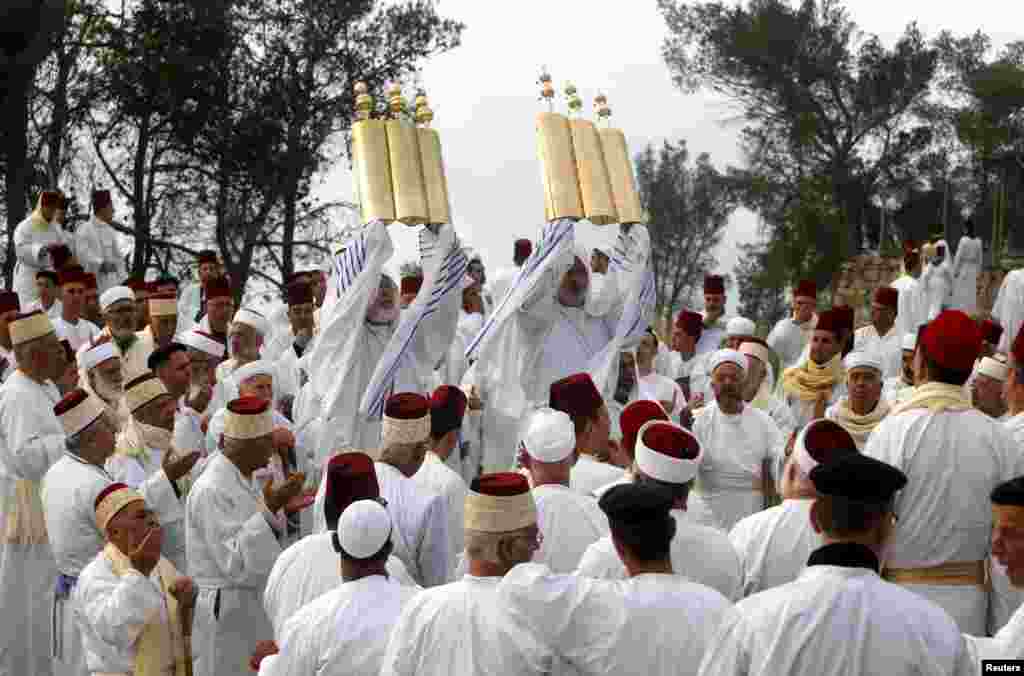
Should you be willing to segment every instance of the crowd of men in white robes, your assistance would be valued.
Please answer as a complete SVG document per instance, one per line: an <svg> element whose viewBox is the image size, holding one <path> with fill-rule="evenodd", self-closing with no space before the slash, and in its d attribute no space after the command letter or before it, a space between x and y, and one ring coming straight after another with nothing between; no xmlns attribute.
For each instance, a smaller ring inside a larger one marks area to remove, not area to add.
<svg viewBox="0 0 1024 676"><path fill-rule="evenodd" d="M907 244L904 277L873 292L869 324L859 327L851 307L820 308L812 280L793 287L793 314L761 340L753 320L727 317L724 279L704 278L704 311L681 310L665 340L647 326L649 239L643 226L622 229L616 246L586 251L576 244L574 223L554 220L535 241L517 240L512 261L488 286L483 262L465 250L451 224L421 230L421 264L396 282L384 269L394 250L386 224L372 221L343 244L326 271L301 272L285 281L281 313L241 306L213 251L200 252L196 284L127 279L112 230L110 196L99 191L90 227L69 237L59 226L63 196L47 192L15 236L19 267L13 290L0 293L0 518L0 598L4 612L0 675L477 674L975 674L984 659L1020 658L1024 640L1024 331L1010 328L1024 317L1021 277L1008 275L991 320L977 321L955 281L978 257L965 237L946 293L933 309L929 289L950 258L943 242L924 253Z"/></svg>

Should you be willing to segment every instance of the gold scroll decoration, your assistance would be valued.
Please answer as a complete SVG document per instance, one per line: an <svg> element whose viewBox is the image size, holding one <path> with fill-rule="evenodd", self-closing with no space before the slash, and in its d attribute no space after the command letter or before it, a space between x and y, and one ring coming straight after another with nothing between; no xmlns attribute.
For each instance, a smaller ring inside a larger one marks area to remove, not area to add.
<svg viewBox="0 0 1024 676"><path fill-rule="evenodd" d="M596 225L607 225L618 221L616 207L609 180L608 170L597 131L594 124L588 120L576 119L570 121L574 153L576 159L581 199L585 217Z"/></svg>
<svg viewBox="0 0 1024 676"><path fill-rule="evenodd" d="M390 223L396 219L385 123L379 120L370 119L373 108L373 98L368 93L365 83L357 83L355 87L357 111L360 119L354 122L352 128L352 160L353 181L357 200L360 206L362 220L365 224L376 219Z"/></svg>
<svg viewBox="0 0 1024 676"><path fill-rule="evenodd" d="M385 122L388 155L391 172L391 180L394 197L394 205L395 219L409 226L424 225L428 220L427 195L422 171L417 129L407 121L391 119Z"/></svg>
<svg viewBox="0 0 1024 676"><path fill-rule="evenodd" d="M415 120L420 126L417 131L423 181L425 187L428 213L428 224L445 224L451 221L449 196L439 135L437 131L428 127L433 119L433 112L430 108L425 91L421 89L417 94L415 105Z"/></svg>
<svg viewBox="0 0 1024 676"><path fill-rule="evenodd" d="M631 162L625 137L620 129L605 128L598 131L604 158L606 162L615 207L620 224L634 224L642 222L643 212L637 190Z"/></svg>
<svg viewBox="0 0 1024 676"><path fill-rule="evenodd" d="M584 215L571 129L567 118L559 114L551 112L543 112L538 114L536 121L538 152L540 156L545 197L545 216L549 221L562 218L581 219Z"/></svg>

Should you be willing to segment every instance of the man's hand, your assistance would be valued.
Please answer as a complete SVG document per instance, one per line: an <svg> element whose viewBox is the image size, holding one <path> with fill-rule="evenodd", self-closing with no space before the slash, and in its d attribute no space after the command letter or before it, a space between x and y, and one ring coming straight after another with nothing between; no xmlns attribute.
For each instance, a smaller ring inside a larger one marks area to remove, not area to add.
<svg viewBox="0 0 1024 676"><path fill-rule="evenodd" d="M264 498L266 506L271 513L276 513L288 505L290 501L301 494L305 480L305 476L302 472L292 474L279 486L275 489L269 482L264 489Z"/></svg>
<svg viewBox="0 0 1024 676"><path fill-rule="evenodd" d="M144 576L148 577L160 560L162 543L162 530L158 527L147 531L146 535L135 550L127 555L133 567Z"/></svg>
<svg viewBox="0 0 1024 676"><path fill-rule="evenodd" d="M295 438L291 431L284 427L278 427L273 430L272 437L275 448L279 451L295 448Z"/></svg>
<svg viewBox="0 0 1024 676"><path fill-rule="evenodd" d="M704 406L704 395L701 391L692 396L689 405L691 410L696 410Z"/></svg>
<svg viewBox="0 0 1024 676"><path fill-rule="evenodd" d="M186 609L194 607L197 590L191 578L189 577L178 577L168 590L172 596L178 602L180 609Z"/></svg>
<svg viewBox="0 0 1024 676"><path fill-rule="evenodd" d="M207 434L211 418L212 417L208 414L201 416L200 423L200 428L203 434Z"/></svg>
<svg viewBox="0 0 1024 676"><path fill-rule="evenodd" d="M829 397L829 393L821 393L818 398L815 404L814 415L814 419L819 419L824 417Z"/></svg>
<svg viewBox="0 0 1024 676"><path fill-rule="evenodd" d="M173 450L165 454L162 464L162 468L170 481L175 481L183 477L189 473L201 456L200 451L192 451L187 453L180 457Z"/></svg>
<svg viewBox="0 0 1024 676"><path fill-rule="evenodd" d="M310 488L302 491L296 496L289 500L287 504L283 507L286 514L291 515L298 513L314 504L317 492L317 488Z"/></svg>
<svg viewBox="0 0 1024 676"><path fill-rule="evenodd" d="M250 660L249 666L252 671L258 672L262 661L265 657L279 653L278 645L272 640L258 641L254 652Z"/></svg>
<svg viewBox="0 0 1024 676"><path fill-rule="evenodd" d="M484 405L475 386L471 386L468 398L468 408L472 411L479 411L483 409Z"/></svg>
<svg viewBox="0 0 1024 676"><path fill-rule="evenodd" d="M190 394L186 399L186 405L193 410L199 413L205 411L212 397L213 389L213 385L207 385L197 388L190 388Z"/></svg>
<svg viewBox="0 0 1024 676"><path fill-rule="evenodd" d="M278 403L278 411L290 421L294 421L293 413L294 401L295 397L291 395L288 395L281 397Z"/></svg>

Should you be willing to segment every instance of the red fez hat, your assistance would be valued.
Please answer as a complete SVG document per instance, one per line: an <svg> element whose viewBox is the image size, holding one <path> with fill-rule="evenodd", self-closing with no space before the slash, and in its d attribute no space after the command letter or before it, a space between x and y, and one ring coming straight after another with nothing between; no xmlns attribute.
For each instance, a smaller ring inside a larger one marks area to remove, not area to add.
<svg viewBox="0 0 1024 676"><path fill-rule="evenodd" d="M986 319L981 322L980 329L982 333L983 340L994 345L998 344L1004 332L1003 326L990 319Z"/></svg>
<svg viewBox="0 0 1024 676"><path fill-rule="evenodd" d="M703 290L704 294L724 294L725 292L724 278L719 275L706 275L704 279Z"/></svg>
<svg viewBox="0 0 1024 676"><path fill-rule="evenodd" d="M61 244L53 248L50 253L54 269L58 271L64 267L73 256L71 249L66 245Z"/></svg>
<svg viewBox="0 0 1024 676"><path fill-rule="evenodd" d="M579 373L564 378L551 384L549 392L549 407L564 412L574 419L581 417L592 417L603 404L603 399L588 373Z"/></svg>
<svg viewBox="0 0 1024 676"><path fill-rule="evenodd" d="M894 310L898 310L898 305L899 291L892 287L884 286L876 289L874 296L874 301L879 304L890 308Z"/></svg>
<svg viewBox="0 0 1024 676"><path fill-rule="evenodd" d="M855 313L852 307L845 305L833 307L838 319L838 328L842 330L853 331L855 324Z"/></svg>
<svg viewBox="0 0 1024 676"><path fill-rule="evenodd" d="M336 522L344 510L351 504L359 500L380 498L379 485L373 461L367 454L359 452L351 452L339 454L331 458L326 469L325 494L325 515L329 524Z"/></svg>
<svg viewBox="0 0 1024 676"><path fill-rule="evenodd" d="M298 281L302 281L301 277L303 277L308 273L299 271L295 271L287 276L284 280L285 287Z"/></svg>
<svg viewBox="0 0 1024 676"><path fill-rule="evenodd" d="M697 458L700 454L700 444L694 436L675 426L657 424L649 427L645 430L642 439L645 446L669 457L692 460Z"/></svg>
<svg viewBox="0 0 1024 676"><path fill-rule="evenodd" d="M533 247L532 242L528 239L517 239L514 245L514 257L523 259L528 258L532 253Z"/></svg>
<svg viewBox="0 0 1024 676"><path fill-rule="evenodd" d="M514 472L503 472L499 473L486 474L474 479L471 483L470 491L483 495L504 497L524 494L530 492L530 484L524 475Z"/></svg>
<svg viewBox="0 0 1024 676"><path fill-rule="evenodd" d="M835 308L819 313L817 322L815 326L815 330L821 330L836 333L842 328L842 323L838 313Z"/></svg>
<svg viewBox="0 0 1024 676"><path fill-rule="evenodd" d="M286 289L286 299L289 306L308 304L312 304L314 302L312 286L304 281L297 281L289 284Z"/></svg>
<svg viewBox="0 0 1024 676"><path fill-rule="evenodd" d="M63 209L64 205L64 200L60 193L56 191L47 190L42 192L40 201L41 207Z"/></svg>
<svg viewBox="0 0 1024 676"><path fill-rule="evenodd" d="M86 285L85 273L80 266L67 266L59 272L59 285L63 286L71 284L79 284Z"/></svg>
<svg viewBox="0 0 1024 676"><path fill-rule="evenodd" d="M217 253L213 250L206 249L208 250L202 250L197 253L197 263L201 265L211 263L218 263L218 258Z"/></svg>
<svg viewBox="0 0 1024 676"><path fill-rule="evenodd" d="M423 282L423 278L420 276L409 276L401 278L400 287L400 293L404 295L407 294L414 294L418 293L422 286Z"/></svg>
<svg viewBox="0 0 1024 676"><path fill-rule="evenodd" d="M1011 356L1013 357L1015 365L1019 366L1024 366L1024 326L1018 333L1011 347Z"/></svg>
<svg viewBox="0 0 1024 676"><path fill-rule="evenodd" d="M817 462L823 464L846 453L835 453L839 451L857 452L856 443L848 431L832 420L825 419L817 421L808 428L803 438L804 445L809 455Z"/></svg>
<svg viewBox="0 0 1024 676"><path fill-rule="evenodd" d="M923 327L918 342L927 357L940 366L953 371L970 372L981 350L982 344L982 335L977 323L960 310L945 310L932 321Z"/></svg>
<svg viewBox="0 0 1024 676"><path fill-rule="evenodd" d="M122 285L127 287L137 294L138 292L146 290L145 288L146 284L144 280L136 276L132 276L123 281Z"/></svg>
<svg viewBox="0 0 1024 676"><path fill-rule="evenodd" d="M227 404L227 410L238 415L258 415L264 413L270 405L270 402L261 398L249 396L245 396L233 400ZM152 374L147 374L143 377L148 377ZM126 390L130 388L126 385Z"/></svg>
<svg viewBox="0 0 1024 676"><path fill-rule="evenodd" d="M38 270L35 275L35 279L43 279L43 278L51 280L53 284L58 285L59 283L59 276L57 272L50 270Z"/></svg>
<svg viewBox="0 0 1024 676"><path fill-rule="evenodd" d="M20 301L17 293L10 291L2 291L0 294L0 313L5 313L13 311L20 312Z"/></svg>
<svg viewBox="0 0 1024 676"><path fill-rule="evenodd" d="M657 402L646 400L640 400L631 403L625 407L620 415L620 425L623 446L631 458L635 452L636 436L643 425L652 420L661 420L666 421L670 420L663 408Z"/></svg>
<svg viewBox="0 0 1024 676"><path fill-rule="evenodd" d="M391 396L385 404L384 417L399 420L417 420L430 415L430 401L422 395L409 392L403 392Z"/></svg>
<svg viewBox="0 0 1024 676"><path fill-rule="evenodd" d="M76 407L87 399L90 395L84 390L80 388L70 392L61 399L53 408L53 412L58 418Z"/></svg>
<svg viewBox="0 0 1024 676"><path fill-rule="evenodd" d="M88 290L98 290L98 281L96 275L93 273L85 273L83 277L83 282Z"/></svg>
<svg viewBox="0 0 1024 676"><path fill-rule="evenodd" d="M461 427L467 406L467 398L460 388L448 385L443 385L436 389L432 395L430 404L431 420L431 437L439 439L449 432Z"/></svg>
<svg viewBox="0 0 1024 676"><path fill-rule="evenodd" d="M108 495L120 490L130 489L129 485L119 482L114 482L105 487L97 496L94 502L94 510L99 507L99 506Z"/></svg>
<svg viewBox="0 0 1024 676"><path fill-rule="evenodd" d="M796 287L793 294L794 298L806 298L817 299L817 290L816 283L812 280L801 280Z"/></svg>
<svg viewBox="0 0 1024 676"><path fill-rule="evenodd" d="M703 318L701 314L688 310L682 310L678 315L675 324L675 326L683 331L690 336L699 339L703 332Z"/></svg>
<svg viewBox="0 0 1024 676"><path fill-rule="evenodd" d="M111 206L112 206L112 198L109 190L97 190L93 192L92 199L92 203L94 211Z"/></svg>
<svg viewBox="0 0 1024 676"><path fill-rule="evenodd" d="M232 296L231 288L229 283L226 278L218 277L210 280L205 287L207 299Z"/></svg>

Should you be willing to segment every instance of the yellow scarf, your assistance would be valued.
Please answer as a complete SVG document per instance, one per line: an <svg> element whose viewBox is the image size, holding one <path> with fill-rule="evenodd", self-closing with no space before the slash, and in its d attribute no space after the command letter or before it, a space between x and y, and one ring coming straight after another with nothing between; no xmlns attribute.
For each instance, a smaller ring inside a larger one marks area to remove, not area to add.
<svg viewBox="0 0 1024 676"><path fill-rule="evenodd" d="M783 374L782 382L783 388L787 395L792 395L804 401L816 401L821 394L829 392L835 385L845 383L846 375L842 363L841 355L837 354L824 366L817 365L809 358L801 365L787 369Z"/></svg>
<svg viewBox="0 0 1024 676"><path fill-rule="evenodd" d="M848 397L844 397L840 402L837 408L837 422L850 433L859 449L863 449L871 432L890 412L889 406L884 399L880 399L873 411L865 415L857 415L850 406Z"/></svg>
<svg viewBox="0 0 1024 676"><path fill-rule="evenodd" d="M176 455L172 445L172 431L145 424L132 417L128 421L117 439L115 453L129 457L136 458L144 466L148 464L150 459L149 448L159 450L165 454ZM191 476L187 475L176 482L183 498L191 487Z"/></svg>
<svg viewBox="0 0 1024 676"><path fill-rule="evenodd" d="M177 602L169 592L170 587L178 577L177 571L169 561L161 557L156 567L160 588L165 602L166 618L159 612L147 622L135 645L136 653L133 676L186 676L185 654L185 639L182 635ZM110 562L114 574L121 577L134 570L130 560L114 544L108 544L102 551Z"/></svg>
<svg viewBox="0 0 1024 676"><path fill-rule="evenodd" d="M16 480L13 493L8 495L3 506L4 518L3 542L11 544L26 545L40 545L48 542L45 520L41 499L39 482L30 480Z"/></svg>
<svg viewBox="0 0 1024 676"><path fill-rule="evenodd" d="M898 414L906 411L920 409L927 409L933 412L951 411L956 412L971 409L971 405L964 396L961 386L935 382L929 382L916 387L912 397L895 407L890 413Z"/></svg>

